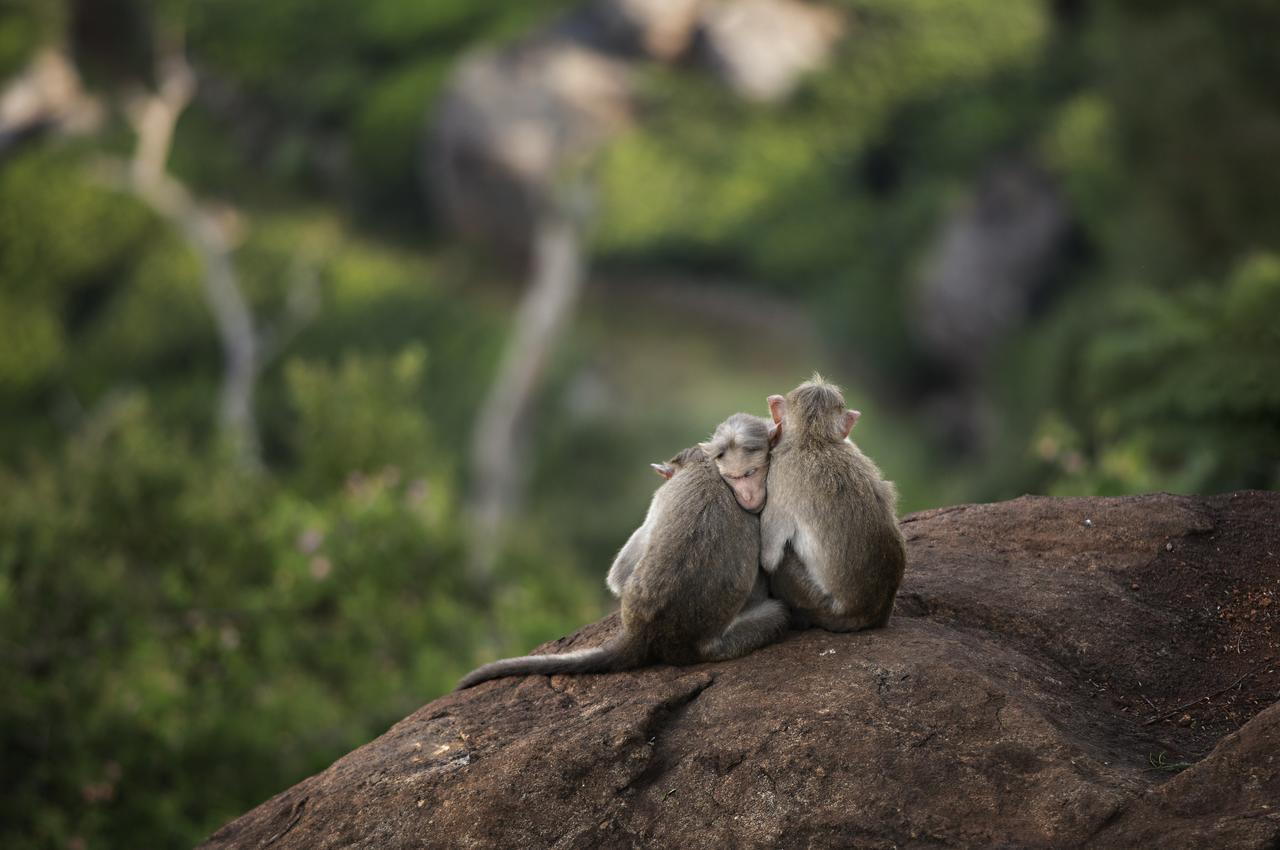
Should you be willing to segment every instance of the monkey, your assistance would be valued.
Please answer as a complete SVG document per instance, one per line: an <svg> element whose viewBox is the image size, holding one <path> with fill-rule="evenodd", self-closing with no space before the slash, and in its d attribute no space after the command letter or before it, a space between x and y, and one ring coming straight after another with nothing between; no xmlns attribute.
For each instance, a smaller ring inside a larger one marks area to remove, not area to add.
<svg viewBox="0 0 1280 850"><path fill-rule="evenodd" d="M766 484L770 450L775 446L780 434L779 426L760 417L745 413L736 413L720 424L713 433L709 441L699 444L707 456L711 458L723 480L730 486L740 507L748 512L758 514L763 510L766 497ZM768 575L758 569L756 583L746 605L753 606L770 597Z"/></svg>
<svg viewBox="0 0 1280 850"><path fill-rule="evenodd" d="M776 443L780 430L778 426L752 414L735 413L718 426L708 441L697 444L713 462L721 477L733 492L739 506L751 513L757 514L763 509L766 491L765 482L768 470L769 451ZM619 552L606 579L607 588L617 597L621 596L622 588L647 544L652 526L652 505L650 513ZM769 598L768 575L758 570L756 583L746 604L750 608ZM650 465L661 474L661 464Z"/></svg>
<svg viewBox="0 0 1280 850"><path fill-rule="evenodd" d="M759 516L743 511L702 447L695 445L682 451L666 463L652 466L666 480L655 493L644 523L623 548L610 571L608 586L621 596L622 631L600 647L553 655L527 656L500 660L479 667L459 681L458 691L495 678L515 675L614 672L660 662L680 665L737 658L780 638L789 621L785 605L777 599L759 598Z"/></svg>
<svg viewBox="0 0 1280 850"><path fill-rule="evenodd" d="M768 396L770 415L781 432L772 454L767 481L768 500L761 515L761 567L770 576L770 591L792 608L792 627L815 625L831 631L853 631L887 625L905 568L905 544L896 519L897 488L883 477L878 467L847 437L861 413L846 408L840 389L816 375L784 396Z"/></svg>
<svg viewBox="0 0 1280 850"><path fill-rule="evenodd" d="M768 470L769 451L780 432L777 425L747 413L735 413L717 427L709 440L698 444L705 455L713 461L720 476L731 489L740 507L757 515L763 509L766 491L765 482ZM622 588L647 544L652 526L652 506L644 522L632 535L615 559L606 579L607 586L614 596L621 596ZM767 595L767 591L753 594L753 601L759 601ZM661 464L650 465L661 474Z"/></svg>

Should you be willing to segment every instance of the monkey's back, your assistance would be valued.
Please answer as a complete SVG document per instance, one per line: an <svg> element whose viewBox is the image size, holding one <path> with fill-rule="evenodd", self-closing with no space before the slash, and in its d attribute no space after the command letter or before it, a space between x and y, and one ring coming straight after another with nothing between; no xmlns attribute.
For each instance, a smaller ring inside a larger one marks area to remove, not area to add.
<svg viewBox="0 0 1280 850"><path fill-rule="evenodd" d="M627 630L645 638L655 660L670 663L687 663L698 660L698 643L722 633L741 609L754 585L759 556L759 518L741 509L711 463L698 458L659 489L655 527L664 530L651 539L622 597L622 617Z"/></svg>
<svg viewBox="0 0 1280 850"><path fill-rule="evenodd" d="M905 545L896 518L897 488L884 478L875 463L850 442L811 439L789 445L785 443L773 453L768 481L769 498L784 500L793 505L798 516L817 519L811 525L812 531L821 536L821 545L833 561L852 573L851 577L865 586L887 590L890 605L902 577L905 565Z"/></svg>

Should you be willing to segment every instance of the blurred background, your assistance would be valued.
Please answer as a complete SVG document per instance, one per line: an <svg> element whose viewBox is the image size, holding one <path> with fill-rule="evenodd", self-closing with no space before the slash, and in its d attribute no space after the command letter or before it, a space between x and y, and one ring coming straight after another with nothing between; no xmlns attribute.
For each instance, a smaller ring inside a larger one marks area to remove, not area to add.
<svg viewBox="0 0 1280 850"><path fill-rule="evenodd" d="M1280 8L1273 0L386 0L5 0L0 11L0 844L7 848L182 847L379 733L485 659L526 650L609 611L602 577L659 483L646 466L706 435L720 419L822 370L864 414L853 436L901 488L903 511L1034 493L1209 492L1280 484Z"/></svg>

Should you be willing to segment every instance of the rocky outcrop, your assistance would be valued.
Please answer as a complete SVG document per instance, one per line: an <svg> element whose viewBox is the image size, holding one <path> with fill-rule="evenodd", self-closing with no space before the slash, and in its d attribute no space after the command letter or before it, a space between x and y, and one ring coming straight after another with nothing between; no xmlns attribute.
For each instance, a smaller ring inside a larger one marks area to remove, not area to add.
<svg viewBox="0 0 1280 850"><path fill-rule="evenodd" d="M709 5L704 17L702 33L707 64L734 93L743 98L764 103L780 101L791 94L805 75L822 68L844 31L844 19L832 8L788 0L736 0Z"/></svg>
<svg viewBox="0 0 1280 850"><path fill-rule="evenodd" d="M60 49L44 48L37 51L25 69L4 84L0 92L0 156L6 154L11 147L24 138L46 130L68 135L84 134L98 129L104 121L105 110L99 101L85 92L79 75L69 56Z"/></svg>
<svg viewBox="0 0 1280 850"><path fill-rule="evenodd" d="M638 106L631 79L640 63L689 61L706 66L736 97L769 103L789 96L802 78L826 64L844 30L842 17L831 8L792 0L596 0L577 6L552 23L505 47L475 51L463 59L432 109L430 138L424 152L424 168L431 196L443 218L463 234L522 258L529 247L539 213L547 206L566 202L556 195L580 179L594 153L634 120Z"/></svg>
<svg viewBox="0 0 1280 850"><path fill-rule="evenodd" d="M1033 303L1046 286L1048 273L1062 253L1070 222L1066 203L1048 175L1035 164L1019 158L1004 158L992 164L979 178L969 198L957 206L943 224L920 281L913 314L920 343L932 356L963 376L980 371L1009 332L1026 322Z"/></svg>
<svg viewBox="0 0 1280 850"><path fill-rule="evenodd" d="M1162 495L1108 499L1023 498L1004 503L945 508L905 518L910 566L890 627L866 633L792 632L784 641L734 662L603 675L502 680L444 696L402 721L379 738L219 830L207 848L612 847L912 847L1192 847L1275 848L1280 840L1280 539L1280 493L1246 492L1209 498ZM616 626L613 616L544 648L550 652L597 642Z"/></svg>

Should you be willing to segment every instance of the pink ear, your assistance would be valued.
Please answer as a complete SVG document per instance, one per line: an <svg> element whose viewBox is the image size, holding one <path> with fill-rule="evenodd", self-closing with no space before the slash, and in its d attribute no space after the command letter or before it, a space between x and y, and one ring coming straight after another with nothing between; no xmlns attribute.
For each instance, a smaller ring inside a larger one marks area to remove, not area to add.
<svg viewBox="0 0 1280 850"><path fill-rule="evenodd" d="M855 410L846 410L842 416L842 439L846 438L862 414Z"/></svg>
<svg viewBox="0 0 1280 850"><path fill-rule="evenodd" d="M771 448L776 447L780 439L782 431L782 424L779 422L769 426L768 432L768 443Z"/></svg>
<svg viewBox="0 0 1280 850"><path fill-rule="evenodd" d="M786 413L786 401L784 397L780 395L769 395L767 401L771 416L775 424L780 424Z"/></svg>
<svg viewBox="0 0 1280 850"><path fill-rule="evenodd" d="M668 480L673 476L675 469L666 463L651 463L650 465L658 475Z"/></svg>

